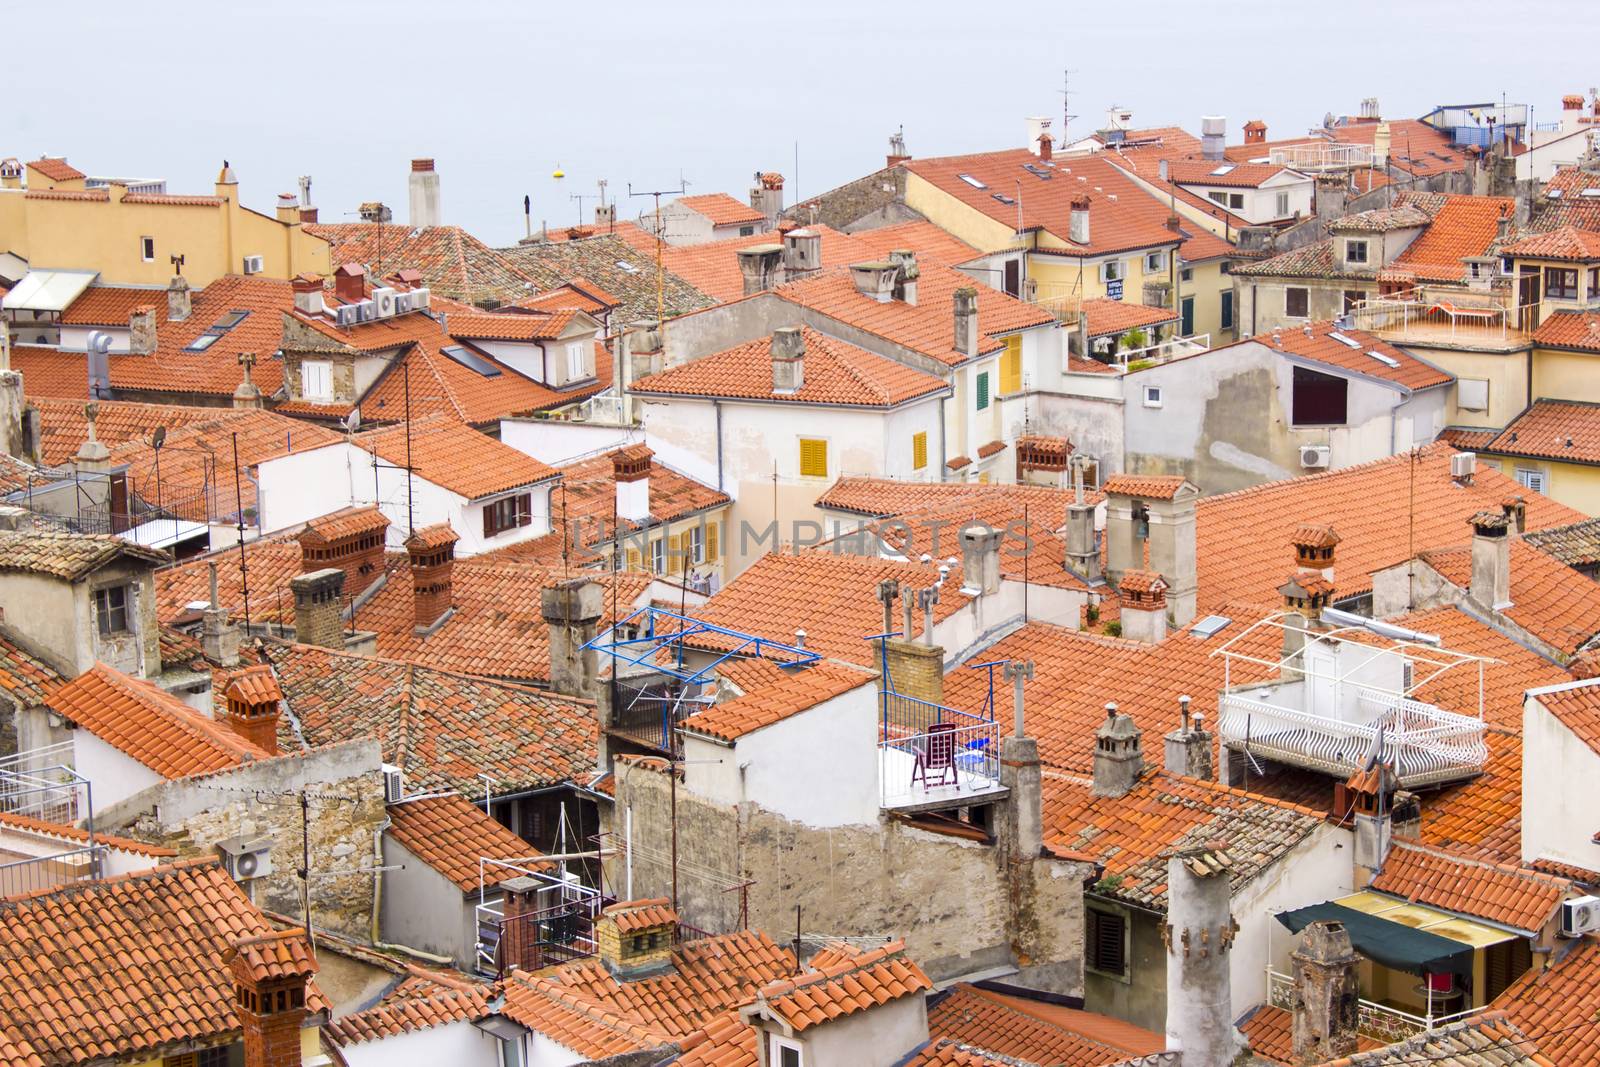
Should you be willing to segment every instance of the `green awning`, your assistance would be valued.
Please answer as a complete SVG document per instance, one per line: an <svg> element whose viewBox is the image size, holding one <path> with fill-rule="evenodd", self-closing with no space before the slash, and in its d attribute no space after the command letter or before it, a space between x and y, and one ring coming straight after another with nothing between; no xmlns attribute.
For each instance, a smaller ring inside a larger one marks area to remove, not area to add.
<svg viewBox="0 0 1600 1067"><path fill-rule="evenodd" d="M1326 902L1278 914L1276 919L1296 934L1313 922L1332 919L1343 924L1356 951L1367 958L1390 968L1419 976L1428 973L1450 973L1465 977L1471 977L1474 951L1472 947L1450 939L1330 902Z"/></svg>

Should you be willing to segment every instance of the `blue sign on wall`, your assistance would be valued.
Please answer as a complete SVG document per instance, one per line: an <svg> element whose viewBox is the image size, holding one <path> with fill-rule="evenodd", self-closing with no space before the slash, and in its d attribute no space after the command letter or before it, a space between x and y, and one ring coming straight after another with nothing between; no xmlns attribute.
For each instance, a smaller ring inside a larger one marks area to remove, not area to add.
<svg viewBox="0 0 1600 1067"><path fill-rule="evenodd" d="M1106 282L1107 286L1106 296L1111 299L1117 300L1121 300L1123 295L1123 281L1119 279Z"/></svg>

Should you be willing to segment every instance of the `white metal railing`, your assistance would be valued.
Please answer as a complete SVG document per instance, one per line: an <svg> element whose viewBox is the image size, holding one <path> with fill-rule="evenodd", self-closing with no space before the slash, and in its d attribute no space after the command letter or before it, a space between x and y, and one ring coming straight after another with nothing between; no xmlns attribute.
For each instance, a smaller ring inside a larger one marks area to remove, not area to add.
<svg viewBox="0 0 1600 1067"><path fill-rule="evenodd" d="M1113 353L1113 365L1125 371L1133 364L1155 365L1209 350L1211 336L1207 333L1181 338L1175 338L1134 349L1123 349Z"/></svg>
<svg viewBox="0 0 1600 1067"><path fill-rule="evenodd" d="M1393 1044L1486 1011L1487 1007L1471 1008L1450 1014L1437 1014L1429 1011L1419 1015L1360 998L1357 1028L1358 1033L1386 1044ZM1296 1007L1295 986L1293 978L1267 967L1267 1003L1292 1013Z"/></svg>
<svg viewBox="0 0 1600 1067"><path fill-rule="evenodd" d="M1381 760L1395 767L1401 785L1412 786L1442 782L1480 772L1487 757L1483 721L1378 690L1358 686L1358 705L1373 713L1368 722L1345 721L1235 693L1224 694L1220 701L1219 728L1223 742L1278 761L1343 776L1362 770L1376 747Z"/></svg>
<svg viewBox="0 0 1600 1067"><path fill-rule="evenodd" d="M1078 295L1065 295L1063 296L1039 296L1034 301L1035 305L1044 309L1056 317L1058 321L1070 325L1076 325L1082 313L1083 298Z"/></svg>
<svg viewBox="0 0 1600 1067"><path fill-rule="evenodd" d="M74 742L66 741L0 758L0 811L30 816L59 824L75 825L80 817L92 811L88 781L73 770Z"/></svg>
<svg viewBox="0 0 1600 1067"><path fill-rule="evenodd" d="M880 805L888 809L991 792L999 788L999 723L962 715L960 724L941 733L930 730L916 733L880 730L879 753ZM918 773L919 760L924 762L933 745L952 745L954 771L943 775L936 769L927 770L927 777L939 779L939 784L928 784Z"/></svg>
<svg viewBox="0 0 1600 1067"><path fill-rule="evenodd" d="M1445 340L1456 342L1481 341L1513 342L1535 327L1538 305L1503 302L1477 294L1430 294L1424 290L1410 290L1396 297L1367 300L1347 311L1346 316L1353 329L1380 334L1390 339Z"/></svg>
<svg viewBox="0 0 1600 1067"><path fill-rule="evenodd" d="M1274 148L1269 151L1271 164L1301 171L1337 170L1371 166L1374 158L1372 146L1325 141L1316 141L1307 143Z"/></svg>
<svg viewBox="0 0 1600 1067"><path fill-rule="evenodd" d="M569 409L568 417L569 421L588 421L619 425L624 423L625 409L624 397L604 392L591 397Z"/></svg>

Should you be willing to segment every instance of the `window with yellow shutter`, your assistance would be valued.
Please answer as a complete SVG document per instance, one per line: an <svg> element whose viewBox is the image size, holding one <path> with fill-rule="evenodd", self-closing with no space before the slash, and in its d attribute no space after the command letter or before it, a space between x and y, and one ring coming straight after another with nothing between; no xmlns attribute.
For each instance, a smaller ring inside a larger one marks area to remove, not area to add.
<svg viewBox="0 0 1600 1067"><path fill-rule="evenodd" d="M719 549L719 522L708 522L706 526L705 539L705 563L717 561Z"/></svg>
<svg viewBox="0 0 1600 1067"><path fill-rule="evenodd" d="M827 440L802 438L799 443L800 447L800 476L805 477L826 478L828 474L827 455Z"/></svg>
<svg viewBox="0 0 1600 1067"><path fill-rule="evenodd" d="M1001 375L1000 392L1005 395L1021 391L1022 365L1022 341L1020 336L1014 335L1005 339L1006 347L1001 359Z"/></svg>
<svg viewBox="0 0 1600 1067"><path fill-rule="evenodd" d="M927 462L927 431L921 431L914 434L912 440L913 468L917 470L925 469Z"/></svg>

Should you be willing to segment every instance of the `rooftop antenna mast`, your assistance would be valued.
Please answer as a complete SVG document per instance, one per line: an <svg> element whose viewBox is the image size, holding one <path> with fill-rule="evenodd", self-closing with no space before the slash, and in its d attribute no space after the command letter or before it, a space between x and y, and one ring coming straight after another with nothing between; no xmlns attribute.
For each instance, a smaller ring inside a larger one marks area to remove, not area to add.
<svg viewBox="0 0 1600 1067"><path fill-rule="evenodd" d="M683 178L680 171L680 183L676 189L666 189L633 191L629 182L627 187L629 197L652 197L654 205L654 222L657 280L657 322L664 346L667 325L664 310L664 268L663 264L664 222L660 214L660 197L665 194L681 196L685 194L689 182Z"/></svg>
<svg viewBox="0 0 1600 1067"><path fill-rule="evenodd" d="M1070 124L1078 116L1070 111L1070 75L1075 72L1069 69L1063 69L1063 88L1060 92L1063 97L1063 124L1061 132L1061 143L1063 148L1067 147Z"/></svg>

